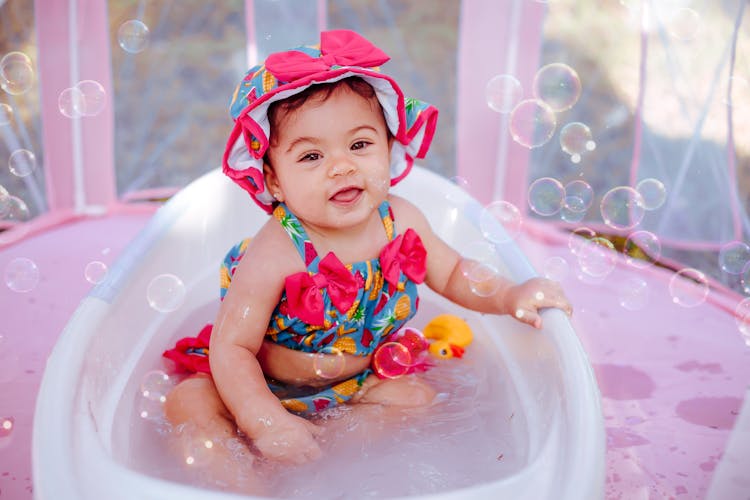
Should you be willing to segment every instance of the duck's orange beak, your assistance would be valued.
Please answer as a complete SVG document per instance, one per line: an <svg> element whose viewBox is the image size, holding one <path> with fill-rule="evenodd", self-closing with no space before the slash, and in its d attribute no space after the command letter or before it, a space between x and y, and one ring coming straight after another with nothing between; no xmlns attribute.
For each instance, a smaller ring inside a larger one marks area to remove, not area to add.
<svg viewBox="0 0 750 500"><path fill-rule="evenodd" d="M462 358L463 355L465 351L466 350L462 347L457 345L451 344L450 343L450 348L452 353L454 357L461 358Z"/></svg>

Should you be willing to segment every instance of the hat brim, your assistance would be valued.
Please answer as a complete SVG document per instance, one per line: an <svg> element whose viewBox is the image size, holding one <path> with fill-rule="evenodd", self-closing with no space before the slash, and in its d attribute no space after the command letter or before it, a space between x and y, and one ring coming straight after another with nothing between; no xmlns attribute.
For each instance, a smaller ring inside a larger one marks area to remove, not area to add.
<svg viewBox="0 0 750 500"><path fill-rule="evenodd" d="M269 146L270 128L267 111L272 103L295 95L313 85L334 82L351 77L359 77L372 86L383 110L386 123L394 139L391 151L391 185L395 185L409 173L415 159L422 158L426 155L434 135L438 113L435 107L414 99L406 99L397 83L390 77L372 70L355 67L342 67L321 72L281 85L249 103L237 116L223 156L223 171L249 193L256 203L268 213L272 211L273 198L267 191L263 178L263 158Z"/></svg>

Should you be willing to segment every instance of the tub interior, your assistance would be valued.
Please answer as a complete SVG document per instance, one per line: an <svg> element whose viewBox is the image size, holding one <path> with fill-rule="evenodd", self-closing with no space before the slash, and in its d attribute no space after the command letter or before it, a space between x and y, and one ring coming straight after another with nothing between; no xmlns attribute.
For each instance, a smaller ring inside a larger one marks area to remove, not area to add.
<svg viewBox="0 0 750 500"><path fill-rule="evenodd" d="M266 463L262 468L275 496L314 498L330 496L333 483L343 499L365 496L406 496L458 490L484 484L511 483L534 469L549 452L550 444L562 430L559 416L564 395L562 367L553 337L505 317L477 314L454 305L426 288L421 289L421 307L411 326L420 327L440 312L449 312L467 319L476 337L463 359L443 361L423 376L439 391L434 405L422 410L402 410L395 421L391 415L384 423L375 415L367 422L353 422L344 407L324 417L334 423L322 441L326 458L311 465L282 469ZM92 425L105 454L118 465L137 474L163 479L169 482L214 488L213 482L166 450L169 429L159 414L159 404L142 396L141 384L148 371L165 368L160 354L182 336L195 335L204 324L212 321L218 307L218 265L226 250L235 242L256 230L267 217L242 199L245 195L214 172L202 180L202 188L214 195L196 197L189 187L173 200L170 215L160 215L125 261L127 272L114 268L116 279L94 290L88 300L103 311L87 332L90 337L75 403ZM461 203L465 196L459 189L434 196L422 186L406 184L402 189L418 201L437 233L456 248L471 251L472 245L483 238L478 228L466 218ZM184 300L178 309L156 312L145 297L154 277L167 273L180 277L184 287Z"/></svg>

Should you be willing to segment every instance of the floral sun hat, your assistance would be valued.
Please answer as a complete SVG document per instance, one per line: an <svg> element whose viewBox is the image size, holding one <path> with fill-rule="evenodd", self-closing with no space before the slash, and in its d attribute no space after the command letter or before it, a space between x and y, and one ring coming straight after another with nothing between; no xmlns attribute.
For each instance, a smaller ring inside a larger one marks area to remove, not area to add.
<svg viewBox="0 0 750 500"><path fill-rule="evenodd" d="M336 81L356 75L372 86L382 107L387 125L394 139L391 151L391 185L395 185L409 173L415 158L423 158L427 152L435 131L438 112L435 107L417 100L404 97L399 85L390 77L379 72L379 66L391 59L385 53L355 32L347 30L322 31L319 45L298 47L292 50L270 54L264 63L250 69L235 90L230 105L230 113L235 122L223 156L223 171L251 195L257 204L267 212L271 213L273 199L265 186L263 174L263 157L269 145L270 128L267 110L272 102L285 99L302 91L312 85Z"/></svg>

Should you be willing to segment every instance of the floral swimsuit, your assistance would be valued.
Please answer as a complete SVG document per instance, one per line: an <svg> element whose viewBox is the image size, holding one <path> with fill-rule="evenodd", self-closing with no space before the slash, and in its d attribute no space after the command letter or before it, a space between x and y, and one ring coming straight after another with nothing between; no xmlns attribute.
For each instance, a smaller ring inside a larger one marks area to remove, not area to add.
<svg viewBox="0 0 750 500"><path fill-rule="evenodd" d="M287 277L281 298L272 315L266 333L267 338L288 348L310 353L345 353L364 356L372 353L415 314L418 306L417 284L425 280L426 252L418 235L411 229L397 236L391 207L386 200L378 209L388 241L376 259L344 265L331 251L321 259L297 217L282 203L275 208L273 214L288 234L306 265L306 270ZM269 379L269 387L289 411L305 415L348 401L360 388L372 370L368 369L351 378L322 388L303 387L284 385ZM210 325L197 338L182 339L174 349L165 352L165 356L176 361L179 367L191 371L209 372L207 353ZM225 295L235 269L245 252L249 238L232 247L221 266L221 298Z"/></svg>

